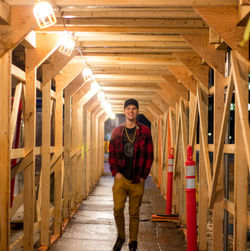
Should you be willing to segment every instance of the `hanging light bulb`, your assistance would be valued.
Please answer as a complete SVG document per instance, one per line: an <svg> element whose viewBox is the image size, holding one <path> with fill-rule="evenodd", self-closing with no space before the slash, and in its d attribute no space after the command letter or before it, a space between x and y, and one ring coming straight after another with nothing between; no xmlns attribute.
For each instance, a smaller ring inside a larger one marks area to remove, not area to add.
<svg viewBox="0 0 250 251"><path fill-rule="evenodd" d="M85 82L92 80L93 80L94 77L92 71L89 67L85 67L83 71L82 72L83 77Z"/></svg>
<svg viewBox="0 0 250 251"><path fill-rule="evenodd" d="M110 103L106 102L106 104L104 108L105 108L107 113L108 113L112 112L111 105Z"/></svg>
<svg viewBox="0 0 250 251"><path fill-rule="evenodd" d="M99 92L101 90L100 86L97 81L94 80L91 84L91 91L95 92Z"/></svg>
<svg viewBox="0 0 250 251"><path fill-rule="evenodd" d="M105 95L103 91L100 91L98 94L98 100L103 101L105 99Z"/></svg>
<svg viewBox="0 0 250 251"><path fill-rule="evenodd" d="M112 119L112 120L116 118L114 117L116 117L114 113L112 112L113 113L109 114L110 119Z"/></svg>
<svg viewBox="0 0 250 251"><path fill-rule="evenodd" d="M50 3L43 1L38 1L35 5L33 11L34 16L35 16L37 23L40 28L46 28L56 23L56 19L55 14L51 5L50 4Z"/></svg>
<svg viewBox="0 0 250 251"><path fill-rule="evenodd" d="M108 101L104 100L102 101L101 102L101 107L105 108L107 106L107 102Z"/></svg>
<svg viewBox="0 0 250 251"><path fill-rule="evenodd" d="M60 44L59 51L63 54L69 56L70 56L75 46L75 41L73 39L71 34L67 32L65 32L65 36L64 37L61 41L61 46Z"/></svg>

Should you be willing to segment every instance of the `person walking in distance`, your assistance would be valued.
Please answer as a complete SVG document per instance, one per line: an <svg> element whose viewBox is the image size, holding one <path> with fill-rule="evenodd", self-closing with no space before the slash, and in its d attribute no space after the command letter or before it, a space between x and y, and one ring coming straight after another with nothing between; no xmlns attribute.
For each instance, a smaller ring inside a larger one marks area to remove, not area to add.
<svg viewBox="0 0 250 251"><path fill-rule="evenodd" d="M125 123L115 128L112 132L109 148L109 159L110 169L114 178L113 190L114 214L118 235L112 251L120 251L125 241L125 227L124 208L127 197L129 197L129 214L130 218L129 229L129 251L136 251L138 245L137 240L139 229L139 216L140 208L144 191L144 183L149 174L153 160L153 145L150 130L148 127L136 121L137 116L139 112L139 105L136 99L127 99L124 104L124 112L126 119Z"/></svg>

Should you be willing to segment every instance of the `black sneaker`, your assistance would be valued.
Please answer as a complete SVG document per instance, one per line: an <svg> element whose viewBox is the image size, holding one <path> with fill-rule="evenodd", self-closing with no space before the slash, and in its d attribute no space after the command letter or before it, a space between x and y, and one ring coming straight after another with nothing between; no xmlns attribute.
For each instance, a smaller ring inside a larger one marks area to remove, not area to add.
<svg viewBox="0 0 250 251"><path fill-rule="evenodd" d="M115 244L113 248L113 251L120 251L125 241L126 240L119 238L121 237L118 237Z"/></svg>
<svg viewBox="0 0 250 251"><path fill-rule="evenodd" d="M129 243L129 251L138 251L137 246L137 242L135 241L131 241L133 242Z"/></svg>

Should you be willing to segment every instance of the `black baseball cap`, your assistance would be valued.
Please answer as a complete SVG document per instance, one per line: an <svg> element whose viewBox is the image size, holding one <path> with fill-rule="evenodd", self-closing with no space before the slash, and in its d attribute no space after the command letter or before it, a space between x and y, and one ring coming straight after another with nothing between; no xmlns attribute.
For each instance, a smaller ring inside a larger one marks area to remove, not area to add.
<svg viewBox="0 0 250 251"><path fill-rule="evenodd" d="M136 106L137 109L139 109L139 105L137 100L133 99L129 99L125 101L124 106L124 110L128 105L132 105Z"/></svg>

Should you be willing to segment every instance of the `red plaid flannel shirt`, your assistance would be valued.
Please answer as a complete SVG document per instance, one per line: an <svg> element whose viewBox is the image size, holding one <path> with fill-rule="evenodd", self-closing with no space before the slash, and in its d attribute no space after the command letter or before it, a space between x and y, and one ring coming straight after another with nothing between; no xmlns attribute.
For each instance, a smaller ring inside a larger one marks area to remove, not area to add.
<svg viewBox="0 0 250 251"><path fill-rule="evenodd" d="M146 179L150 172L151 167L153 160L153 145L150 130L148 127L136 121L137 130L136 128L136 140L134 146L134 151L133 174L133 183L139 183L141 177ZM122 169L125 165L125 157L123 147L123 137L125 124L121 125L113 130L109 146L109 162L111 171L113 176Z"/></svg>

